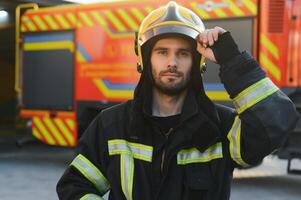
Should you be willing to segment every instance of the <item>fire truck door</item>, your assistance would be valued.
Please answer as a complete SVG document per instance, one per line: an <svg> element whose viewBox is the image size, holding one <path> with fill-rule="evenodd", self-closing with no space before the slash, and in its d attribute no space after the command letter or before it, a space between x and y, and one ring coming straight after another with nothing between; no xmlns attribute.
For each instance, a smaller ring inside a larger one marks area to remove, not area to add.
<svg viewBox="0 0 301 200"><path fill-rule="evenodd" d="M74 62L74 34L70 31L62 31L64 32L28 33L23 35L24 42L23 46L22 73L22 101L24 108L31 109L72 110L73 102L73 77L74 70L73 66Z"/></svg>

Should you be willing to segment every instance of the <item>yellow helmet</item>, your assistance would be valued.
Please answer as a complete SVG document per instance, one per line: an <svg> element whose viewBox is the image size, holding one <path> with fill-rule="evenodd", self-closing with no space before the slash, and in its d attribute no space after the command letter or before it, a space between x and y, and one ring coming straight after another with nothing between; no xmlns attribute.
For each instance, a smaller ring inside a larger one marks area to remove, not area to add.
<svg viewBox="0 0 301 200"><path fill-rule="evenodd" d="M139 58L138 71L142 72L144 64L143 61L143 53L142 48L152 39L158 36L168 34L178 34L183 35L194 40L199 34L205 30L205 27L201 19L192 11L184 7L179 5L175 1L170 1L167 5L159 8L151 12L142 22L138 32L136 35L135 46L135 51ZM200 61L201 71L203 71L204 64L206 59L201 55Z"/></svg>

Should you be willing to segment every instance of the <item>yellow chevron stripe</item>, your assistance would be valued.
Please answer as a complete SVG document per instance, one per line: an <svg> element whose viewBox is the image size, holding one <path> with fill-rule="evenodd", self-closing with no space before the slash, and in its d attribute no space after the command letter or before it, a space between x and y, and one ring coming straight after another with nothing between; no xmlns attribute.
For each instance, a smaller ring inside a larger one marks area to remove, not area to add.
<svg viewBox="0 0 301 200"><path fill-rule="evenodd" d="M91 14L94 18L101 26L106 27L107 25L106 21L100 16L99 12L95 11L92 11Z"/></svg>
<svg viewBox="0 0 301 200"><path fill-rule="evenodd" d="M21 25L21 32L25 32L26 30L25 26L22 24Z"/></svg>
<svg viewBox="0 0 301 200"><path fill-rule="evenodd" d="M60 129L61 131L67 139L70 144L73 145L75 144L75 138L73 136L66 127L61 119L57 118L54 119L54 120L57 125Z"/></svg>
<svg viewBox="0 0 301 200"><path fill-rule="evenodd" d="M33 119L33 123L35 123L38 128L39 129L41 134L43 135L47 142L47 143L53 145L57 143L55 141L44 126L41 121L38 117L34 117Z"/></svg>
<svg viewBox="0 0 301 200"><path fill-rule="evenodd" d="M33 19L34 21L38 26L41 30L47 30L48 29L46 25L41 19L39 16L35 15L34 17L33 15Z"/></svg>
<svg viewBox="0 0 301 200"><path fill-rule="evenodd" d="M260 62L265 69L267 69L267 70L276 80L280 81L281 79L281 73L278 67L279 66L277 66L271 61L262 53L260 53Z"/></svg>
<svg viewBox="0 0 301 200"><path fill-rule="evenodd" d="M131 90L109 90L103 82L103 81L99 79L95 79L93 80L98 89L103 93L105 97L112 98L125 98L129 99L133 97L133 91Z"/></svg>
<svg viewBox="0 0 301 200"><path fill-rule="evenodd" d="M112 32L109 28L106 21L104 20L98 12L93 12L95 11L91 12L91 15L94 17L97 22L98 23L103 27L104 31L108 34L110 38L123 38L132 37L132 33L128 32L129 33L121 33L123 34L117 33L117 34Z"/></svg>
<svg viewBox="0 0 301 200"><path fill-rule="evenodd" d="M269 52L270 53L272 54L274 58L279 59L280 55L279 56L279 51L277 47L267 36L262 33L260 35L262 45L265 46L265 47Z"/></svg>
<svg viewBox="0 0 301 200"><path fill-rule="evenodd" d="M53 16L48 15L44 15L43 17L46 22L48 23L51 28L51 29L55 30L59 29L59 27L57 23L56 23L52 17Z"/></svg>
<svg viewBox="0 0 301 200"><path fill-rule="evenodd" d="M87 14L83 12L79 12L79 17L84 21L87 26L92 27L93 27L93 21L89 18Z"/></svg>
<svg viewBox="0 0 301 200"><path fill-rule="evenodd" d="M106 17L107 17L110 22L114 24L118 31L122 32L126 31L126 28L113 13L109 10L105 10L104 13Z"/></svg>
<svg viewBox="0 0 301 200"><path fill-rule="evenodd" d="M237 6L236 5L232 0L226 0L224 1L230 5L229 8L236 16L243 16L245 15L243 11Z"/></svg>
<svg viewBox="0 0 301 200"><path fill-rule="evenodd" d="M85 62L86 61L84 57L80 52L80 51L77 50L76 54L76 58L78 62Z"/></svg>
<svg viewBox="0 0 301 200"><path fill-rule="evenodd" d="M60 41L58 42L46 42L28 43L24 43L24 50L27 51L44 50L54 50L63 49L67 49L71 52L75 51L74 50L74 45L72 41Z"/></svg>
<svg viewBox="0 0 301 200"><path fill-rule="evenodd" d="M242 0L242 1L247 7L251 12L251 13L255 15L256 13L257 15L257 6L251 1L253 0Z"/></svg>
<svg viewBox="0 0 301 200"><path fill-rule="evenodd" d="M69 29L72 27L70 25L66 20L61 14L55 14L55 17L59 22L64 29Z"/></svg>
<svg viewBox="0 0 301 200"><path fill-rule="evenodd" d="M49 129L53 134L54 136L58 141L59 145L63 146L67 146L67 142L64 139L61 134L57 129L53 123L49 118L46 117L44 118L43 119L45 123Z"/></svg>
<svg viewBox="0 0 301 200"><path fill-rule="evenodd" d="M75 129L75 125L74 121L70 119L67 119L65 120L70 130L74 131Z"/></svg>
<svg viewBox="0 0 301 200"><path fill-rule="evenodd" d="M221 92L213 91L207 91L205 92L208 97L213 100L220 101L229 101L230 99L229 95L226 91L222 92L221 90Z"/></svg>
<svg viewBox="0 0 301 200"><path fill-rule="evenodd" d="M217 16L222 17L226 17L227 15L223 10L219 8L215 8L214 10L213 8L213 11Z"/></svg>
<svg viewBox="0 0 301 200"><path fill-rule="evenodd" d="M139 27L134 21L131 17L131 16L128 15L124 9L117 9L117 13L124 19L125 23L126 23L134 30L138 30L139 28Z"/></svg>
<svg viewBox="0 0 301 200"><path fill-rule="evenodd" d="M135 8L132 8L130 9L132 14L140 21L138 22L142 22L145 17L139 9Z"/></svg>
<svg viewBox="0 0 301 200"><path fill-rule="evenodd" d="M36 31L37 30L35 26L31 20L26 16L23 16L22 19L23 23L26 24L30 31Z"/></svg>
<svg viewBox="0 0 301 200"><path fill-rule="evenodd" d="M149 13L153 11L154 10L151 6L147 6L143 9L148 13Z"/></svg>
<svg viewBox="0 0 301 200"><path fill-rule="evenodd" d="M74 26L79 28L83 25L81 25L80 21L77 20L76 16L72 13L67 13L66 15L67 17L71 22Z"/></svg>
<svg viewBox="0 0 301 200"><path fill-rule="evenodd" d="M198 9L198 4L194 2L191 2L190 5L191 7L196 13L198 15L203 19L209 19L210 17L210 15L206 12L203 10L199 8Z"/></svg>
<svg viewBox="0 0 301 200"><path fill-rule="evenodd" d="M38 131L35 127L33 127L32 131L33 137L34 135L37 139L42 140L42 139L39 132Z"/></svg>

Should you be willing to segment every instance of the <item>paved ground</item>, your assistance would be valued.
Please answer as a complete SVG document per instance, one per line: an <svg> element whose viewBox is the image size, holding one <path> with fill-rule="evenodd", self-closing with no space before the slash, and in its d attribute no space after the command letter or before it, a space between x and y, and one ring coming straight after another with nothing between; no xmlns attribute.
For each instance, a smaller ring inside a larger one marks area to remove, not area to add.
<svg viewBox="0 0 301 200"><path fill-rule="evenodd" d="M0 134L0 200L15 200L19 199L26 200L37 199L50 200L57 199L55 191L55 186L57 181L70 161L71 161L74 155L74 151L70 149L51 147L36 143L30 143L25 145L21 148L15 147L15 139L21 139L18 137L4 136L8 134ZM260 167L255 168L248 170L235 171L235 178L233 182L231 200L282 200L301 200L301 176L292 176L286 174L286 162L279 160L275 157L268 157ZM301 162L295 162L294 166L301 168Z"/></svg>

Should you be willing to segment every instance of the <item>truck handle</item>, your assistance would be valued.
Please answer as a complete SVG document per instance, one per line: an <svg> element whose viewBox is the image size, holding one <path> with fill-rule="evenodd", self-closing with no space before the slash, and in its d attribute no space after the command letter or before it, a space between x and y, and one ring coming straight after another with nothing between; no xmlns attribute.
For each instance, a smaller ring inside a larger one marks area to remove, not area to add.
<svg viewBox="0 0 301 200"><path fill-rule="evenodd" d="M38 4L34 3L28 3L26 4L21 4L16 7L16 16L15 23L16 29L15 38L15 70L15 92L16 90L17 94L20 94L21 90L21 83L20 79L21 79L20 75L21 71L20 58L20 44L22 41L22 39L20 37L20 17L22 9L27 9L31 8L35 10L39 9Z"/></svg>

